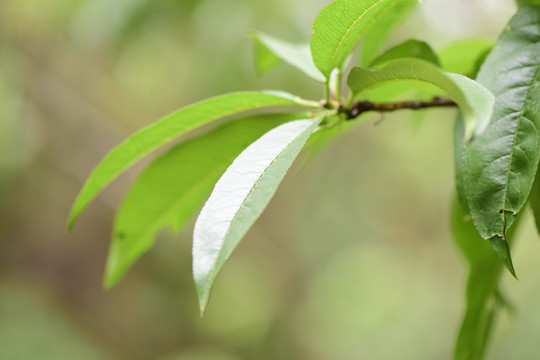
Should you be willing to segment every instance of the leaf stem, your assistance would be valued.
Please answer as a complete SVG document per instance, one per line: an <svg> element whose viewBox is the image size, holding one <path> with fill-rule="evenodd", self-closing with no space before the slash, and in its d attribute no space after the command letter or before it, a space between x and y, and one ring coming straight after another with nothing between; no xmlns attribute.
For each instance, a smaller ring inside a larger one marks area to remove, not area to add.
<svg viewBox="0 0 540 360"><path fill-rule="evenodd" d="M330 98L338 102L341 102L341 72L339 68L335 68L330 74L329 83Z"/></svg>
<svg viewBox="0 0 540 360"><path fill-rule="evenodd" d="M329 80L327 79L324 85L324 98L325 104L329 104L330 102L330 87Z"/></svg>

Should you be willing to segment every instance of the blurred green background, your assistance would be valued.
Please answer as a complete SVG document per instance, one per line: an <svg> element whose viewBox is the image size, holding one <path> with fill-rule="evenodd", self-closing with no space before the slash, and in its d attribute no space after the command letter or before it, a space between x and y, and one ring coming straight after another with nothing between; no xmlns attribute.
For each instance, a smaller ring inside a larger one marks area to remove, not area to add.
<svg viewBox="0 0 540 360"><path fill-rule="evenodd" d="M315 14L329 1L287 0L0 0L0 359L152 359L175 360L296 359L449 359L464 303L465 267L450 238L449 212L453 189L452 129L455 110L433 110L421 122L407 111L385 116L372 115L310 160L304 156L292 169L272 202L223 270L204 319L199 317L195 290L191 275L191 225L176 236L163 231L154 249L138 262L121 284L108 292L100 288L115 208L141 166L119 179L86 211L71 234L65 233L65 222L71 203L93 166L113 146L134 130L181 106L220 93L244 89L284 89L315 100L323 96L319 85L285 65L258 79L252 67L252 45L245 35L252 28L294 41L307 41ZM519 311L513 316L503 316L496 329L488 359L538 359L540 269L537 265L540 243L529 218L520 234L514 257L520 282L504 277L504 287ZM511 0L426 0L389 40L387 46L409 37L428 41L438 50L460 36L496 37L514 11Z"/></svg>

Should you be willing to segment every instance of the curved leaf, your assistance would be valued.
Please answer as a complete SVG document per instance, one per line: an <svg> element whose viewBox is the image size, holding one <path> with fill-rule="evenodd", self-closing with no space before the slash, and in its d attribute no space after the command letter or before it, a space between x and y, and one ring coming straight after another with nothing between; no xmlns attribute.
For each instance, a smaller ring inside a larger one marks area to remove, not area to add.
<svg viewBox="0 0 540 360"><path fill-rule="evenodd" d="M287 121L295 120L306 116L291 114L272 114L255 116L231 121L205 134L177 145L156 159L143 170L125 198L116 215L112 240L107 263L104 285L109 288L118 282L137 259L153 245L155 237L160 229L169 226L178 231L193 215L207 198L218 179L241 151L269 130Z"/></svg>
<svg viewBox="0 0 540 360"><path fill-rule="evenodd" d="M262 47L274 54L277 58L282 60L294 67L300 70L313 79L320 82L325 82L325 77L317 68L313 62L311 55L309 44L294 44L263 33L259 31L254 31L250 34L254 39L256 43L255 61L259 74L261 74L271 69L273 63L278 64L273 60L269 60L269 56L262 56L264 53L261 48Z"/></svg>
<svg viewBox="0 0 540 360"><path fill-rule="evenodd" d="M387 50L382 54L373 60L369 65L369 67L379 67L397 59L408 58L414 58L423 60L433 64L439 67L439 61L437 56L429 44L418 40L410 39Z"/></svg>
<svg viewBox="0 0 540 360"><path fill-rule="evenodd" d="M408 16L409 16L419 3L419 0L402 0L397 3L378 19L366 32L362 46L361 59L361 65L366 66L376 57L377 53L393 29Z"/></svg>
<svg viewBox="0 0 540 360"><path fill-rule="evenodd" d="M181 109L155 122L133 134L108 153L93 170L76 199L69 216L68 229L70 229L83 209L109 184L119 175L143 157L159 147L190 131L216 120L252 109L274 106L300 105L307 106L317 106L317 104L304 101L290 94L274 92L238 92L211 98L191 105Z"/></svg>
<svg viewBox="0 0 540 360"><path fill-rule="evenodd" d="M467 77L456 74L442 72L439 68L423 60L411 59L402 59L393 61L380 69L358 68L353 68L348 78L348 84L355 96L361 92L373 87L404 80L413 80L426 82L441 88L459 105L465 120L465 142L469 141L473 135L478 136L483 130L489 121L493 108L494 98L492 94L482 86Z"/></svg>
<svg viewBox="0 0 540 360"><path fill-rule="evenodd" d="M376 23L381 17L399 3L406 0L337 0L322 9L314 21L313 26L313 32L311 40L311 50L313 59L316 66L325 76L328 79L334 68L342 69L345 61L353 50L362 36L372 24Z"/></svg>
<svg viewBox="0 0 540 360"><path fill-rule="evenodd" d="M219 271L238 243L262 212L277 189L286 172L321 119L308 119L289 122L274 129L264 135L240 154L219 180L202 210L195 224L193 250L193 273L198 292L201 312L205 309L213 283Z"/></svg>
<svg viewBox="0 0 540 360"><path fill-rule="evenodd" d="M481 236L495 243L496 250L512 273L512 266L508 247L505 243L506 232L527 200L534 180L540 155L540 116L538 112L538 102L540 98L540 6L528 6L520 8L498 40L496 46L487 58L478 76L478 81L492 91L497 98L492 118L486 130L464 149L464 173L465 191L474 222Z"/></svg>

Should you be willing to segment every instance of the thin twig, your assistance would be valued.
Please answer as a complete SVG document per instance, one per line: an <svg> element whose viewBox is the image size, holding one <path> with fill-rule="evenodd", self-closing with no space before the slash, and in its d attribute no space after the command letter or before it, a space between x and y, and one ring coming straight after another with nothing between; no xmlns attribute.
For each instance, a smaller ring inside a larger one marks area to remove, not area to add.
<svg viewBox="0 0 540 360"><path fill-rule="evenodd" d="M458 106L452 99L436 97L429 101L406 101L391 103L376 103L369 101L355 101L350 109L344 110L347 115L348 120L356 118L361 114L368 111L387 112L403 109L410 109L414 110L435 107L453 107Z"/></svg>

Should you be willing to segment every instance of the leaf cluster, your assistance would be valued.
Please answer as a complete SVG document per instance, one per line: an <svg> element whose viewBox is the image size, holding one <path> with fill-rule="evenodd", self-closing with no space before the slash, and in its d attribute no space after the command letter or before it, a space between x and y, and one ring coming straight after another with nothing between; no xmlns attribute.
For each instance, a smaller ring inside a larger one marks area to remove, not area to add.
<svg viewBox="0 0 540 360"><path fill-rule="evenodd" d="M202 313L206 309L212 287L220 270L235 248L266 207L292 163L307 144L333 137L342 124L357 123L365 111L389 111L453 105L459 106L455 129L455 149L457 197L453 218L455 238L470 267L467 294L468 305L456 345L455 359L480 359L484 354L492 323L498 309L506 303L497 286L503 263L515 277L510 251L510 227L517 222L524 206L529 200L536 214L540 215L536 175L540 152L539 82L540 46L540 6L524 0L493 48L490 41L479 39L461 40L438 52L421 40L410 39L384 51L380 50L392 29L417 7L418 0L337 0L322 9L314 21L311 42L302 44L293 44L258 31L253 31L255 67L259 74L265 74L283 61L321 84L322 100L308 100L280 91L246 92L232 93L205 100L181 109L136 132L111 151L93 170L74 203L68 222L70 228L87 205L118 176L146 155L196 129L201 135L180 142L150 163L139 176L117 212L104 282L107 288L118 283L135 261L152 247L157 231L167 227L178 231L202 208L195 225L193 240L193 272ZM439 89L432 102L395 102L397 95L411 92L411 82L432 85ZM382 103L367 102L368 94L377 88L396 83L401 85L380 95ZM355 65L357 49L359 66ZM439 97L443 92L449 99ZM219 125L209 128L217 120Z"/></svg>

